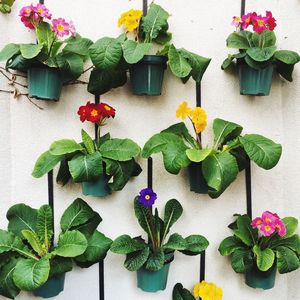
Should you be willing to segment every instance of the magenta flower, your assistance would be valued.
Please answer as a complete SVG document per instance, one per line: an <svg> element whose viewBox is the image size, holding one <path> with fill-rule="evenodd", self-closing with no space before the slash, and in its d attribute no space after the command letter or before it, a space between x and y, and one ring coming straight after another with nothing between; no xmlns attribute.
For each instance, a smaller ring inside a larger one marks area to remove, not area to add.
<svg viewBox="0 0 300 300"><path fill-rule="evenodd" d="M267 25L269 30L273 31L277 25L276 22L276 21L271 12L270 11L266 11Z"/></svg>
<svg viewBox="0 0 300 300"><path fill-rule="evenodd" d="M270 223L270 224L263 223L260 227L259 230L261 234L265 236L269 236L273 234L275 232L275 228L274 224Z"/></svg>
<svg viewBox="0 0 300 300"><path fill-rule="evenodd" d="M253 24L252 23L253 13L249 13L247 14L242 16L242 27L243 29L247 29L249 25Z"/></svg>
<svg viewBox="0 0 300 300"><path fill-rule="evenodd" d="M258 16L253 16L253 30L258 33L261 33L269 28L267 26L268 19L267 17L263 17L260 15Z"/></svg>
<svg viewBox="0 0 300 300"><path fill-rule="evenodd" d="M76 35L76 29L74 24L73 21L70 21L69 24L69 30L72 36L75 37Z"/></svg>
<svg viewBox="0 0 300 300"><path fill-rule="evenodd" d="M157 194L150 188L144 188L146 189L142 189L139 194L139 203L143 205L144 206L152 206L157 198Z"/></svg>
<svg viewBox="0 0 300 300"><path fill-rule="evenodd" d="M237 16L234 16L232 21L231 24L232 25L236 27L237 29L239 27L242 22L242 21L241 17Z"/></svg>
<svg viewBox="0 0 300 300"><path fill-rule="evenodd" d="M48 9L47 10L46 6L40 3L39 2L35 8L34 6L34 12L40 17L44 18L51 19L52 15Z"/></svg>
<svg viewBox="0 0 300 300"><path fill-rule="evenodd" d="M275 222L275 229L278 233L279 236L282 237L286 235L286 228L283 222L279 219L278 218Z"/></svg>
<svg viewBox="0 0 300 300"><path fill-rule="evenodd" d="M25 6L20 10L19 15L21 17L30 17L33 12L34 12L34 8L33 5L29 5L31 6Z"/></svg>
<svg viewBox="0 0 300 300"><path fill-rule="evenodd" d="M30 18L25 17L21 17L21 21L24 25L26 27L30 29L35 29L35 27L31 21L30 22Z"/></svg>
<svg viewBox="0 0 300 300"><path fill-rule="evenodd" d="M69 23L68 23L64 20L66 19L60 18L56 19L53 19L52 22L52 29L58 37L63 37L67 35L69 35L70 31L69 30Z"/></svg>
<svg viewBox="0 0 300 300"><path fill-rule="evenodd" d="M255 218L253 221L252 219L251 225L253 229L257 228L258 226L262 225L263 221L262 218L259 217Z"/></svg>

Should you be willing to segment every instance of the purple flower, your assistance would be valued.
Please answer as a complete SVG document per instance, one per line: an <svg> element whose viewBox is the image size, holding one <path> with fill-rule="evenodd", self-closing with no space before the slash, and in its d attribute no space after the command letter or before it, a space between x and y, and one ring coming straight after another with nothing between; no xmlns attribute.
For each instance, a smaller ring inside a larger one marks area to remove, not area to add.
<svg viewBox="0 0 300 300"><path fill-rule="evenodd" d="M67 35L69 35L69 23L68 23L64 20L66 19L60 18L56 19L53 19L52 22L52 29L58 37L63 37Z"/></svg>
<svg viewBox="0 0 300 300"><path fill-rule="evenodd" d="M139 194L139 203L143 205L144 206L152 206L157 198L157 194L150 188L144 188L146 189L142 189Z"/></svg>

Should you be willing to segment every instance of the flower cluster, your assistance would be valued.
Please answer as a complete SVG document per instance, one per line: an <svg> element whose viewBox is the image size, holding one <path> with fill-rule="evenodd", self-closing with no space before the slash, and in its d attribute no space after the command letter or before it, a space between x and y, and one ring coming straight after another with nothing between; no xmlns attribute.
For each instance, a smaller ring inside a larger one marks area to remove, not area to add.
<svg viewBox="0 0 300 300"><path fill-rule="evenodd" d="M83 106L80 106L78 112L77 112L80 117L81 122L87 121L101 125L104 120L111 117L114 118L115 116L115 109L109 105L105 103L95 104L88 102L87 103L87 104Z"/></svg>
<svg viewBox="0 0 300 300"><path fill-rule="evenodd" d="M207 117L206 113L201 107L197 107L193 109L189 107L187 102L183 101L179 106L176 111L176 117L179 118L185 119L188 117L192 122L194 126L195 130L197 134L203 132L207 125Z"/></svg>
<svg viewBox="0 0 300 300"><path fill-rule="evenodd" d="M139 27L139 23L143 13L141 10L134 10L132 9L126 12L121 15L118 21L118 25L119 27L123 25L127 31L127 32L131 32L135 30Z"/></svg>
<svg viewBox="0 0 300 300"><path fill-rule="evenodd" d="M241 17L237 16L233 17L232 26L233 24L236 28L241 27L242 29L246 29L250 26L253 26L253 31L258 32L256 33L261 33L266 30L270 30L273 31L277 25L275 19L270 11L266 11L266 15L265 16L259 15L255 12L250 13L246 14Z"/></svg>
<svg viewBox="0 0 300 300"><path fill-rule="evenodd" d="M52 19L52 15L45 5L38 3L36 6L32 5L23 7L20 11L19 15L21 18L21 20L25 26L30 29L36 29L40 23L46 19L50 20ZM57 19L53 19L51 26L52 31L55 32L56 36L61 37L70 35L75 36L76 34L76 30L74 25L72 21L68 23L62 17Z"/></svg>
<svg viewBox="0 0 300 300"><path fill-rule="evenodd" d="M222 293L223 295L222 289L217 286L213 283L209 283L205 281L201 281L203 282L197 283L194 287L194 294L195 298L201 298L201 300L222 300Z"/></svg>
<svg viewBox="0 0 300 300"><path fill-rule="evenodd" d="M157 194L150 188L143 188L139 193L139 203L143 205L144 206L152 206L157 198Z"/></svg>
<svg viewBox="0 0 300 300"><path fill-rule="evenodd" d="M286 232L286 228L283 222L277 214L267 211L265 211L262 215L262 217L258 217L253 220L252 219L251 226L254 228L258 228L260 233L265 236L269 236L273 234L275 232L277 232L280 237L281 237L285 236Z"/></svg>

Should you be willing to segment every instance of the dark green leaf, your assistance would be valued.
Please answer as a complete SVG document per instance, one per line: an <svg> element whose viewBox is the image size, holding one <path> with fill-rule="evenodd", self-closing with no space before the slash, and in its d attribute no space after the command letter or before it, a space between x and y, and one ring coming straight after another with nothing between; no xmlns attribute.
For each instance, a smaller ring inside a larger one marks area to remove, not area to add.
<svg viewBox="0 0 300 300"><path fill-rule="evenodd" d="M154 272L158 271L163 268L165 260L164 252L162 249L158 249L153 252L151 251L145 266L146 269L150 271Z"/></svg>
<svg viewBox="0 0 300 300"><path fill-rule="evenodd" d="M230 236L230 237L225 238L221 243L218 250L222 256L226 256L230 255L235 251L238 249L242 249L245 248L245 244L243 244L241 240L234 236Z"/></svg>
<svg viewBox="0 0 300 300"><path fill-rule="evenodd" d="M20 52L20 45L14 44L13 43L6 45L0 52L0 61L6 61L13 57L15 55Z"/></svg>
<svg viewBox="0 0 300 300"><path fill-rule="evenodd" d="M53 226L53 215L51 207L48 205L44 205L38 210L37 223L37 233L41 242L45 245L47 250L48 250L51 245L51 241L53 236L54 231Z"/></svg>
<svg viewBox="0 0 300 300"><path fill-rule="evenodd" d="M49 150L50 150L50 154L57 156L65 155L66 154L70 154L74 153L78 151L83 151L84 149L83 147L74 140L70 139L61 139L63 140L59 140L52 143Z"/></svg>
<svg viewBox="0 0 300 300"><path fill-rule="evenodd" d="M234 234L246 245L252 247L255 245L258 239L258 231L257 229L253 229L251 225L251 220L249 216L248 215L244 215L237 218L237 228L238 229L234 230Z"/></svg>
<svg viewBox="0 0 300 300"><path fill-rule="evenodd" d="M284 63L284 64L293 65L294 65L300 61L300 57L298 53L293 51L284 50L280 50L275 52L274 58Z"/></svg>
<svg viewBox="0 0 300 300"><path fill-rule="evenodd" d="M168 242L164 245L162 246L166 249L177 250L184 250L188 247L188 243L187 243L186 239L185 239L180 235L176 233L170 236Z"/></svg>
<svg viewBox="0 0 300 300"><path fill-rule="evenodd" d="M146 246L147 245L139 240L131 238L129 235L123 235L121 236L120 236L115 240L113 242L110 248L110 249L113 253L122 254L127 254L132 253L141 250L143 250Z"/></svg>
<svg viewBox="0 0 300 300"><path fill-rule="evenodd" d="M300 263L299 256L290 249L286 247L279 247L276 252L277 262L277 267L280 274L283 274L294 271L300 267Z"/></svg>
<svg viewBox="0 0 300 300"><path fill-rule="evenodd" d="M128 254L124 263L125 268L130 271L136 271L142 267L146 262L149 256L150 250L148 246L147 245L144 249L139 251Z"/></svg>
<svg viewBox="0 0 300 300"><path fill-rule="evenodd" d="M276 51L276 46L270 46L272 47L260 48L251 48L247 50L247 54L254 60L260 62L266 61L270 60Z"/></svg>
<svg viewBox="0 0 300 300"><path fill-rule="evenodd" d="M238 250L234 251L231 259L231 263L233 270L237 273L245 273L253 268L253 259L252 252L249 248L248 250L242 249L236 249Z"/></svg>
<svg viewBox="0 0 300 300"><path fill-rule="evenodd" d="M227 42L227 46L228 48L243 49L249 49L251 46L250 42L251 44L252 33L247 31L241 31L237 32L234 32L230 34L226 41Z"/></svg>
<svg viewBox="0 0 300 300"><path fill-rule="evenodd" d="M96 151L94 142L92 138L90 136L86 131L82 129L81 132L82 140L86 149L87 149L88 154L92 154Z"/></svg>
<svg viewBox="0 0 300 300"><path fill-rule="evenodd" d="M185 239L187 243L187 247L185 250L181 251L183 254L190 255L196 255L202 253L209 245L209 243L207 239L203 236L199 235L190 235Z"/></svg>
<svg viewBox="0 0 300 300"><path fill-rule="evenodd" d="M193 296L187 289L183 288L183 287L181 283L177 283L174 287L172 294L172 300L195 300L195 298Z"/></svg>
<svg viewBox="0 0 300 300"><path fill-rule="evenodd" d="M73 266L73 262L71 258L68 258L56 256L57 257L52 258L50 262L50 271L49 278L63 274L72 270Z"/></svg>

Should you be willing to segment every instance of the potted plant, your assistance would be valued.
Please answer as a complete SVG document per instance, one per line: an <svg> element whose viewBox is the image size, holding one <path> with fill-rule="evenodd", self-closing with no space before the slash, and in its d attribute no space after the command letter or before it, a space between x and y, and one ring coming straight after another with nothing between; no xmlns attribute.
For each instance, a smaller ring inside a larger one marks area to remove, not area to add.
<svg viewBox="0 0 300 300"><path fill-rule="evenodd" d="M204 251L208 246L208 242L205 237L198 235L191 235L185 238L176 233L172 234L166 243L166 239L172 225L181 217L183 210L181 204L175 199L170 200L165 204L164 218L160 219L157 207L153 213L152 208L157 196L150 187L141 190L139 195L134 200L134 211L139 224L147 235L147 241L140 236L132 238L128 235L119 236L112 244L110 250L115 253L127 255L124 264L125 268L130 271L137 271L137 284L140 289L147 292L155 292L166 289L167 280L170 264L174 259L174 252L177 250L187 255L197 255Z"/></svg>
<svg viewBox="0 0 300 300"><path fill-rule="evenodd" d="M74 25L71 20L68 24L63 18L52 19L51 13L42 3L35 6L32 5L23 7L20 12L21 20L26 27L36 32L37 44L7 44L0 53L0 61L6 61L6 68L26 72L28 76L28 82L29 96L47 100L59 100L63 83L78 78L84 71L84 64L88 57L88 48L93 43L89 39L83 38L76 33ZM62 38L70 35L72 36L63 40Z"/></svg>
<svg viewBox="0 0 300 300"><path fill-rule="evenodd" d="M277 24L271 12L267 11L265 16L257 15L257 12L248 13L240 17L234 17L232 24L236 27L236 31L230 34L227 40L227 47L239 50L239 53L228 56L222 64L223 71L233 64L233 60L237 62L237 66L240 82L240 95L265 96L269 95L271 87L274 70L285 79L291 82L294 65L300 61L300 55L294 51L282 50L277 50L276 43L276 37L273 31ZM245 30L251 26L254 31Z"/></svg>
<svg viewBox="0 0 300 300"><path fill-rule="evenodd" d="M97 124L98 127L96 140L93 140L87 132L82 129L81 133L83 142L79 143L71 139L64 139L56 141L51 144L50 148L39 157L36 163L32 174L35 178L39 178L46 174L51 170L60 162L60 167L57 176L57 182L63 186L71 179L77 183L82 183L83 194L100 197L109 195L113 191L118 191L123 189L131 177L139 175L141 171L139 164L134 159L140 154L140 147L130 139L125 139L111 138L110 133L100 136L101 129L105 124L106 120L111 117L115 118L115 109L106 103L94 104L87 102L87 104L79 108L78 113L82 122L87 121Z"/></svg>
<svg viewBox="0 0 300 300"><path fill-rule="evenodd" d="M189 172L191 191L204 194L208 193L210 197L215 198L219 197L236 178L239 172L245 168L248 159L252 160L260 167L267 170L273 168L278 162L281 156L282 148L280 144L277 144L265 137L257 134L251 134L241 135L243 129L240 125L221 119L215 119L213 123L214 142L212 147L203 147L201 140L200 134L205 128L207 124L207 117L205 112L202 108L198 107L191 109L185 100L178 108L176 112L177 117L184 119L190 118L196 137L192 136L183 122L175 124L150 138L146 143L142 151L142 157L149 158L152 154L162 152L165 169L172 174L178 174L182 168L189 167Z"/></svg>
<svg viewBox="0 0 300 300"><path fill-rule="evenodd" d="M139 10L131 10L122 14L119 20L119 27L122 26L127 31L117 38L105 37L100 39L90 47L89 53L95 68L91 73L88 89L92 94L103 94L111 89L124 85L127 81L127 71L129 70L134 95L149 95L156 96L161 94L162 84L165 70L168 64L173 74L181 79L185 84L191 76L196 82L200 82L204 73L211 60L198 55L183 49L178 49L171 43L172 35L168 30L169 28L168 19L170 15L159 5L152 3L146 16ZM157 52L157 45L162 49Z"/></svg>
<svg viewBox="0 0 300 300"><path fill-rule="evenodd" d="M194 300L198 299L205 300L222 300L222 296L223 294L222 289L213 283L210 283L203 280L195 285L193 290L193 294L180 283L178 283L174 286L172 296L172 300Z"/></svg>
<svg viewBox="0 0 300 300"><path fill-rule="evenodd" d="M74 262L83 267L89 266L104 259L112 241L97 230L97 228L102 219L98 213L94 211L82 199L76 199L66 210L63 214L60 221L61 232L58 238L57 245L53 244L54 224L52 208L48 205L44 205L37 209L32 208L24 204L18 204L11 207L7 212L8 226L7 230L0 230L0 283L0 294L13 300L22 291L31 291L37 296L48 298L58 295L64 288L65 273L71 271Z"/></svg>
<svg viewBox="0 0 300 300"><path fill-rule="evenodd" d="M11 12L11 8L13 5L15 1L16 0L0 0L0 12L4 13L5 14L9 13Z"/></svg>
<svg viewBox="0 0 300 300"><path fill-rule="evenodd" d="M298 269L300 265L299 254L300 256L300 242L299 235L295 234L298 224L298 220L292 217L288 217L281 219L277 214L266 211L261 216L256 218L251 221L250 217L246 215L235 215L236 219L233 223L228 226L233 232L233 235L223 240L219 247L219 251L222 256L230 256L232 268L235 272L245 274L246 284L253 288L270 289L274 287L276 272L277 269L281 275Z"/></svg>

